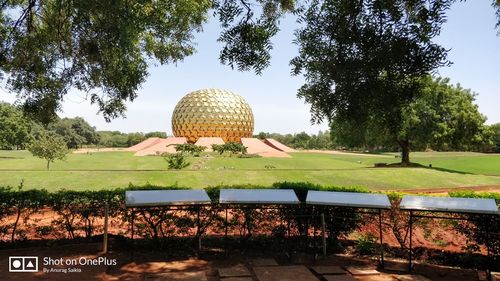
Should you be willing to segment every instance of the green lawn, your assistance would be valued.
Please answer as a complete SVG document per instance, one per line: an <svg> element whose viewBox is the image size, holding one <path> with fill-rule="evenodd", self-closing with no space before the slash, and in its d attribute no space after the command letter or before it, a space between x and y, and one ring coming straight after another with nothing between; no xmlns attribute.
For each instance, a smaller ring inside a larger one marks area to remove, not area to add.
<svg viewBox="0 0 500 281"><path fill-rule="evenodd" d="M244 158L210 157L190 158L191 166L181 171L169 171L165 161L160 157L153 156L145 157L135 157L131 152L106 152L87 154L70 154L66 161L59 161L53 164L50 171L45 170L45 161L33 157L27 151L0 151L0 186L16 186L23 179L26 188L45 188L49 190L56 190L61 188L82 190L104 188L123 187L129 184L142 185L148 183L156 185L169 185L176 184L180 186L197 188L222 184L255 184L268 185L278 181L306 181L319 184L345 186L362 186L377 190L391 189L436 188L489 185L500 185L500 155L489 155L474 153L412 153L412 160L427 166L431 162L434 168L373 168L373 163L380 162L390 163L399 161L394 154L384 154L375 156L345 155L336 155L313 153L293 153L291 158Z"/></svg>
<svg viewBox="0 0 500 281"><path fill-rule="evenodd" d="M452 172L477 174L486 175L493 175L500 176L500 154L491 154L462 152L413 152L411 155L411 162L418 163L428 167L431 163L433 168L441 169ZM366 165L372 165L377 162L394 163L398 162L401 160L395 157L398 153L387 153L379 155L382 157L370 157L338 156L338 159L351 162L360 162ZM384 156L387 158L382 158Z"/></svg>

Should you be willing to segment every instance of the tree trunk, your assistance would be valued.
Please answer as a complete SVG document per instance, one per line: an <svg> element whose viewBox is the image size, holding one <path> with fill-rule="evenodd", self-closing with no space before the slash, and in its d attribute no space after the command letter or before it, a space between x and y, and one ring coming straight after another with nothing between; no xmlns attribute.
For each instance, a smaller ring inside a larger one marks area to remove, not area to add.
<svg viewBox="0 0 500 281"><path fill-rule="evenodd" d="M46 164L47 170L49 170L50 165L50 161L47 161L47 166Z"/></svg>
<svg viewBox="0 0 500 281"><path fill-rule="evenodd" d="M398 142L400 146L402 151L401 154L401 164L406 165L410 164L410 156L409 158L410 150L410 142L407 140L400 140Z"/></svg>
<svg viewBox="0 0 500 281"><path fill-rule="evenodd" d="M15 236L18 224L21 214L21 208L18 207L17 210L17 216L15 222L13 226L13 228L11 236L11 243L14 243Z"/></svg>

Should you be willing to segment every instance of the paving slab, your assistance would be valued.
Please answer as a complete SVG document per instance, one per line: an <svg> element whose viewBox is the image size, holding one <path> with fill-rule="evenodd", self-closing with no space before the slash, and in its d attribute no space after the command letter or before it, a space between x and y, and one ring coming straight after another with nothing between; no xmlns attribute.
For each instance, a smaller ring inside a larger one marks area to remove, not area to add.
<svg viewBox="0 0 500 281"><path fill-rule="evenodd" d="M415 275L411 274L413 275L399 275L393 276L399 281L430 281L432 280L421 275Z"/></svg>
<svg viewBox="0 0 500 281"><path fill-rule="evenodd" d="M255 258L257 259L253 259L249 260L249 264L252 266L277 266L279 265L274 258Z"/></svg>
<svg viewBox="0 0 500 281"><path fill-rule="evenodd" d="M146 274L144 280L147 281L207 281L207 278L204 271L198 271L194 272L170 272L166 273L150 274Z"/></svg>
<svg viewBox="0 0 500 281"><path fill-rule="evenodd" d="M226 278L221 278L220 281L253 281L253 278L251 277L230 277Z"/></svg>
<svg viewBox="0 0 500 281"><path fill-rule="evenodd" d="M383 274L385 275L372 275L356 276L356 280L361 281L398 281L393 276Z"/></svg>
<svg viewBox="0 0 500 281"><path fill-rule="evenodd" d="M347 272L339 266L311 266L310 268L315 272L321 275L342 274L347 274Z"/></svg>
<svg viewBox="0 0 500 281"><path fill-rule="evenodd" d="M405 272L408 271L408 264L406 263L388 262L385 262L384 267L383 269L389 271Z"/></svg>
<svg viewBox="0 0 500 281"><path fill-rule="evenodd" d="M367 275L378 275L381 273L372 267L364 266L348 266L344 268L353 275L362 275L360 276Z"/></svg>
<svg viewBox="0 0 500 281"><path fill-rule="evenodd" d="M304 253L295 253L291 255L291 263L296 264L310 264L314 262L314 258L313 255Z"/></svg>
<svg viewBox="0 0 500 281"><path fill-rule="evenodd" d="M319 281L311 272L308 268L303 265L294 265L290 266L275 266L253 267L256 276L259 281L298 281L296 280L305 281Z"/></svg>
<svg viewBox="0 0 500 281"><path fill-rule="evenodd" d="M219 275L221 278L228 277L247 277L251 276L251 274L247 267L243 265L237 265L232 267L224 268L220 268L218 269Z"/></svg>
<svg viewBox="0 0 500 281"><path fill-rule="evenodd" d="M350 275L344 274L342 275L323 275L322 277L327 281L357 281L355 278Z"/></svg>

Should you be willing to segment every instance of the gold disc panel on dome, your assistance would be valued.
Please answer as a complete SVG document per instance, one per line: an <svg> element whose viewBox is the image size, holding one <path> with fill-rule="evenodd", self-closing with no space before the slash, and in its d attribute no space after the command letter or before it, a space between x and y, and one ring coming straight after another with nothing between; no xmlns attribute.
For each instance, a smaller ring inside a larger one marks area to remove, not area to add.
<svg viewBox="0 0 500 281"><path fill-rule="evenodd" d="M187 94L179 101L174 110L172 117L172 128L174 136L179 137L186 137L188 141L194 143L201 137L220 137L226 142L230 141L239 142L243 138L252 136L254 127L254 120L252 111L248 103L240 96L230 91L219 89L202 89Z"/></svg>

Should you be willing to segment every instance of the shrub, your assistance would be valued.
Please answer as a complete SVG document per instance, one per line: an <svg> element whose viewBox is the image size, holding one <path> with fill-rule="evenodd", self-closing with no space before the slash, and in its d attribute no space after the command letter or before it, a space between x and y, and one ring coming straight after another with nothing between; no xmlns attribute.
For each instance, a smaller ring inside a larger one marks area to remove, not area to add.
<svg viewBox="0 0 500 281"><path fill-rule="evenodd" d="M390 227L393 234L400 245L401 249L406 249L408 245L406 245L409 240L409 217L407 213L400 211L399 206L402 199L403 195L402 193L394 192L387 193L387 194L391 203L391 209L388 216L388 222L389 223L385 222L386 226Z"/></svg>
<svg viewBox="0 0 500 281"><path fill-rule="evenodd" d="M182 153L177 152L179 153L171 154L165 154L164 158L168 164L168 168L171 169L182 169L188 167L190 164L187 160L186 156Z"/></svg>
<svg viewBox="0 0 500 281"><path fill-rule="evenodd" d="M182 153L188 153L194 156L195 157L199 157L201 153L207 149L208 148L204 146L200 146L190 143L186 143L184 144L177 144L175 147L176 151Z"/></svg>
<svg viewBox="0 0 500 281"><path fill-rule="evenodd" d="M487 247L492 255L497 257L500 253L500 239L498 239L498 231L500 228L500 216L496 215L486 216L488 215L475 215L471 214L463 216L469 220L465 221L460 221L455 224L455 229L467 237L469 244L475 243L477 245L476 249L479 249L478 245L483 245ZM500 193L477 192L469 191L459 191L455 192L451 192L448 194L452 197L477 198L486 198L495 199L498 205L500 202Z"/></svg>
<svg viewBox="0 0 500 281"><path fill-rule="evenodd" d="M225 153L223 152L229 152L231 156L234 155L244 155L247 153L247 149L243 144L235 142L228 142L226 143L221 145L215 144L212 145L212 150L219 153L221 155Z"/></svg>
<svg viewBox="0 0 500 281"><path fill-rule="evenodd" d="M366 255L373 254L378 246L377 242L377 238L372 234L370 233L366 233L368 234L360 234L357 239L355 243L355 250L358 254L362 255Z"/></svg>

